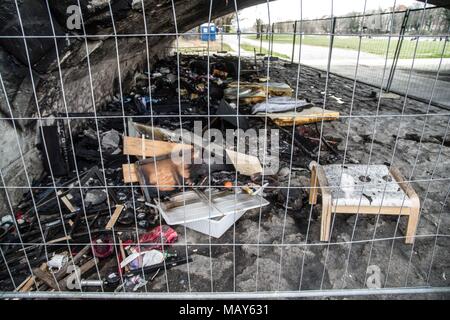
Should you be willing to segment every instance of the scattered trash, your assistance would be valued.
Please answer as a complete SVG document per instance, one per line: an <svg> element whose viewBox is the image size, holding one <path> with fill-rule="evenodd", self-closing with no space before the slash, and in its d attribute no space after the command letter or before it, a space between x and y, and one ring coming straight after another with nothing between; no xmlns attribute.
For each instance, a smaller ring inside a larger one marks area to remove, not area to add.
<svg viewBox="0 0 450 320"><path fill-rule="evenodd" d="M401 96L397 94L391 92L387 92L383 91L382 90L381 95L379 91L374 91L374 89L371 93L371 97L378 99L392 99L397 100L401 98Z"/></svg>
<svg viewBox="0 0 450 320"><path fill-rule="evenodd" d="M343 104L346 102L342 101L342 98L339 98L333 95L330 95L330 98L332 98L339 104Z"/></svg>
<svg viewBox="0 0 450 320"><path fill-rule="evenodd" d="M208 59L197 56L182 57L179 66L174 57L156 61L151 71L139 70L131 80L133 87L125 96L113 95L107 104L95 113L54 113L58 117L42 126L41 149L45 174L33 183L33 188L14 209L13 216L3 216L0 225L2 251L10 264L10 271L23 279L20 291L73 290L138 291L152 285L152 281L171 268L192 261L185 248L173 245L184 233L185 228L219 239L253 209L276 206L299 212L304 205L305 192L275 187L300 170L305 170L311 158L317 156L320 139L324 138L333 148L341 141L317 136L313 126L304 126L291 130L282 126L306 124L339 118L339 112L310 106L308 93L302 93L302 99L295 98L290 84L275 81L258 73L259 66L230 56L213 56ZM257 155L244 153L230 145L204 139L200 135L213 128L222 132L264 128L260 116L268 114L268 126L280 125L281 167L269 175L262 173L272 155L267 155L263 163ZM201 159L220 154L226 160L223 164L207 163ZM8 281L9 274L0 260L0 281ZM69 130L66 118L85 119ZM19 231L27 246L18 250L15 244L20 242ZM200 131L192 130L194 121L202 121ZM177 163L172 155L184 156L185 163ZM141 10L140 1L133 1L133 9ZM330 154L321 149L321 161ZM24 252L30 259L30 267L23 259ZM101 45L100 41L92 45L91 52ZM193 248L190 253L199 253L201 249ZM294 157L289 167L291 150ZM29 266L33 271L33 276L29 276ZM182 128L183 136L177 133Z"/></svg>
<svg viewBox="0 0 450 320"><path fill-rule="evenodd" d="M224 187L229 189L233 187L233 183L230 181L225 181L224 186Z"/></svg>
<svg viewBox="0 0 450 320"><path fill-rule="evenodd" d="M51 258L47 264L50 269L50 270L55 269L58 271L61 270L62 267L67 264L68 260L68 258L66 255L60 254L56 254Z"/></svg>
<svg viewBox="0 0 450 320"><path fill-rule="evenodd" d="M120 136L118 132L116 130L112 129L102 135L102 146L103 150L108 151L111 153L117 150L120 142Z"/></svg>
<svg viewBox="0 0 450 320"><path fill-rule="evenodd" d="M164 254L157 250L151 250L149 251L137 252L133 253L128 256L121 262L120 267L123 268L127 265L129 265L131 270L134 270L138 268L146 267L161 263L164 261Z"/></svg>
<svg viewBox="0 0 450 320"><path fill-rule="evenodd" d="M95 189L88 191L85 197L85 201L86 205L97 205L102 203L107 200L107 195L105 191L104 190L100 190Z"/></svg>
<svg viewBox="0 0 450 320"><path fill-rule="evenodd" d="M45 170L50 174L51 172L55 177L62 176L67 174L69 170L68 163L63 156L60 136L58 133L58 126L41 126L42 140L42 144L41 151L43 155L44 160L43 162Z"/></svg>
<svg viewBox="0 0 450 320"><path fill-rule="evenodd" d="M256 104L252 109L252 114L261 113L272 113L283 112L297 109L298 108L302 108L312 105L305 100L297 100L293 98L284 96L282 97L272 97L267 100L261 103Z"/></svg>
<svg viewBox="0 0 450 320"><path fill-rule="evenodd" d="M155 159L151 158L139 161L136 164L139 181L146 197L149 202L151 201L153 197L157 195L157 189L162 192L170 192L178 190L183 185L188 183L190 176L189 165L178 164L174 163L170 157L166 156Z"/></svg>
<svg viewBox="0 0 450 320"><path fill-rule="evenodd" d="M170 227L166 225L161 225L163 226L158 226L153 229L148 233L141 236L139 241L141 245L148 243L161 243L161 245L153 245L149 248L154 249L160 249L164 245L170 244L176 242L178 238L178 235L176 231Z"/></svg>
<svg viewBox="0 0 450 320"><path fill-rule="evenodd" d="M265 101L269 96L285 96L292 97L292 90L290 86L286 84L282 83L268 82L270 83L258 83L234 82L229 84L227 89L225 89L225 99L232 101L236 101L239 91L239 100L244 104L253 104Z"/></svg>
<svg viewBox="0 0 450 320"><path fill-rule="evenodd" d="M290 174L290 169L286 167L284 167L280 169L278 173L278 176L283 178L289 176Z"/></svg>
<svg viewBox="0 0 450 320"><path fill-rule="evenodd" d="M238 128L245 130L249 128L247 119L240 114L239 113L236 109L237 108L232 108L230 104L228 104L225 100L221 100L216 112L216 115L220 115L221 119L231 124L233 127ZM231 116L226 116L226 115L230 115Z"/></svg>
<svg viewBox="0 0 450 320"><path fill-rule="evenodd" d="M207 193L194 190L178 194L172 197L166 202L160 204L160 211L167 224L172 225L182 224L200 220L221 217L231 214L238 211L244 211L264 206L270 203L259 196L253 196L244 193L224 192L213 190Z"/></svg>
<svg viewBox="0 0 450 320"><path fill-rule="evenodd" d="M234 213L228 214L221 217L206 219L195 221L188 223L183 224L188 228L207 235L211 236L215 238L219 238L237 221L245 214L246 210L241 210Z"/></svg>

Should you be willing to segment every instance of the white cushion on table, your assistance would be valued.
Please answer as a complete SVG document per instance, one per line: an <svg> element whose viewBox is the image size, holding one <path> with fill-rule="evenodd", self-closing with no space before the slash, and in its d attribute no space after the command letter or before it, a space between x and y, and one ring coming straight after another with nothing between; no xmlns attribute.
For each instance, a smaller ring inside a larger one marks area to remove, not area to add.
<svg viewBox="0 0 450 320"><path fill-rule="evenodd" d="M342 206L371 206L378 207L381 205L385 207L411 207L411 200L404 192L389 172L388 166L383 165L322 165L328 182L328 188L331 194L333 206L337 205ZM370 181L366 182L359 180L364 176L369 177ZM341 179L344 174L348 176Z"/></svg>

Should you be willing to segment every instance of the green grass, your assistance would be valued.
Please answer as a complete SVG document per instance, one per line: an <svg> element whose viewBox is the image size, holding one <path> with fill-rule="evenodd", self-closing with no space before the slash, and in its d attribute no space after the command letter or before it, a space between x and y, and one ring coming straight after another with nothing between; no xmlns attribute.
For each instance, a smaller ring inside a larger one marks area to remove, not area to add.
<svg viewBox="0 0 450 320"><path fill-rule="evenodd" d="M259 46L254 46L250 44L244 43L242 44L241 42L241 48L246 51L253 52L254 52L254 48L258 54L260 51L260 50ZM290 59L290 56L283 54L275 52L272 52L272 54L275 58L276 57L283 59ZM262 48L261 53L268 55L269 53L268 49Z"/></svg>
<svg viewBox="0 0 450 320"><path fill-rule="evenodd" d="M444 41L432 41L425 40L419 42L416 53L415 58L440 58L443 51ZM389 43L388 39L373 37L375 38L369 38L363 37L361 43L361 51L378 55L385 56ZM345 49L358 50L359 46L359 37L355 36L353 37L335 36L334 41L334 48L340 48ZM325 35L323 36L304 36L302 40L302 44L307 45L327 47L329 46L329 37ZM416 44L416 41L411 41L410 38L405 38L402 45L402 49L399 58L404 59L413 58ZM274 42L279 43L292 43L293 39L292 35L274 35ZM389 58L393 58L398 39L392 38L389 45ZM442 56L446 58L450 57L450 45L447 45ZM296 40L296 44L300 44L300 36L297 36ZM252 39L256 39L256 34L255 36L248 37ZM268 41L263 36L263 42Z"/></svg>
<svg viewBox="0 0 450 320"><path fill-rule="evenodd" d="M232 52L234 51L231 46L225 43L223 43L223 51Z"/></svg>
<svg viewBox="0 0 450 320"><path fill-rule="evenodd" d="M208 48L207 46L202 46L200 47L180 47L179 50L180 52L185 54L200 53L207 52ZM219 43L218 42L217 46L210 46L210 52L214 52L222 50L221 49L221 44ZM232 52L234 51L231 46L225 43L223 43L223 50L228 52Z"/></svg>

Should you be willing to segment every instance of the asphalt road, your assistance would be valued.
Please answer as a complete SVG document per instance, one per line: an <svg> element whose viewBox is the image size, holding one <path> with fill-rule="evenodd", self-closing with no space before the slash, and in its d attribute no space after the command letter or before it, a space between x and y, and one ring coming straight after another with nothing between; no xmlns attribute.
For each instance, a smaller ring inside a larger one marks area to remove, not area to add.
<svg viewBox="0 0 450 320"><path fill-rule="evenodd" d="M443 105L450 106L450 58L438 59L399 59L391 90L413 97L424 99L429 101L432 95L432 101ZM386 85L393 59L387 59L383 56L348 49L334 48L332 54L330 72L350 78L354 78L372 85L380 87L382 79ZM294 56L294 62L299 62L326 72L328 66L329 48L317 46L302 45L300 54L300 45L296 45ZM290 56L292 55L292 44L286 43L274 43L273 52L279 53ZM238 37L234 35L224 35L224 42L230 45L236 54L238 51ZM242 37L241 44L250 44L259 48L259 41ZM240 54L244 56L250 56L254 54L241 49ZM269 43L263 41L263 48L268 49ZM438 79L435 78L439 69Z"/></svg>

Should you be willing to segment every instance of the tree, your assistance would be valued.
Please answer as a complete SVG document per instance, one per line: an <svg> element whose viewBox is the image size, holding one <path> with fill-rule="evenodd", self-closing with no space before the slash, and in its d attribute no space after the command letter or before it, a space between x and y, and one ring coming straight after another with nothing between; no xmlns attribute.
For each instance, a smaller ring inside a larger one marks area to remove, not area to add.
<svg viewBox="0 0 450 320"><path fill-rule="evenodd" d="M214 24L218 26L222 26L223 27L223 31L227 33L230 31L230 27L232 23L232 22L235 18L235 13L230 13L230 14L223 16L214 20L213 21Z"/></svg>
<svg viewBox="0 0 450 320"><path fill-rule="evenodd" d="M263 24L263 23L262 19L258 19L260 18L256 19L256 24L255 24L257 35L256 39L260 39L261 35L261 28Z"/></svg>
<svg viewBox="0 0 450 320"><path fill-rule="evenodd" d="M359 14L355 12L351 12L348 18L346 18L347 24L347 26L346 27L349 33L354 34L358 32L360 28L360 22L361 18L359 17L354 17Z"/></svg>
<svg viewBox="0 0 450 320"><path fill-rule="evenodd" d="M440 13L441 11L440 18L442 27L441 32L446 33L450 33L450 10L446 9L442 8L444 9L439 9Z"/></svg>

